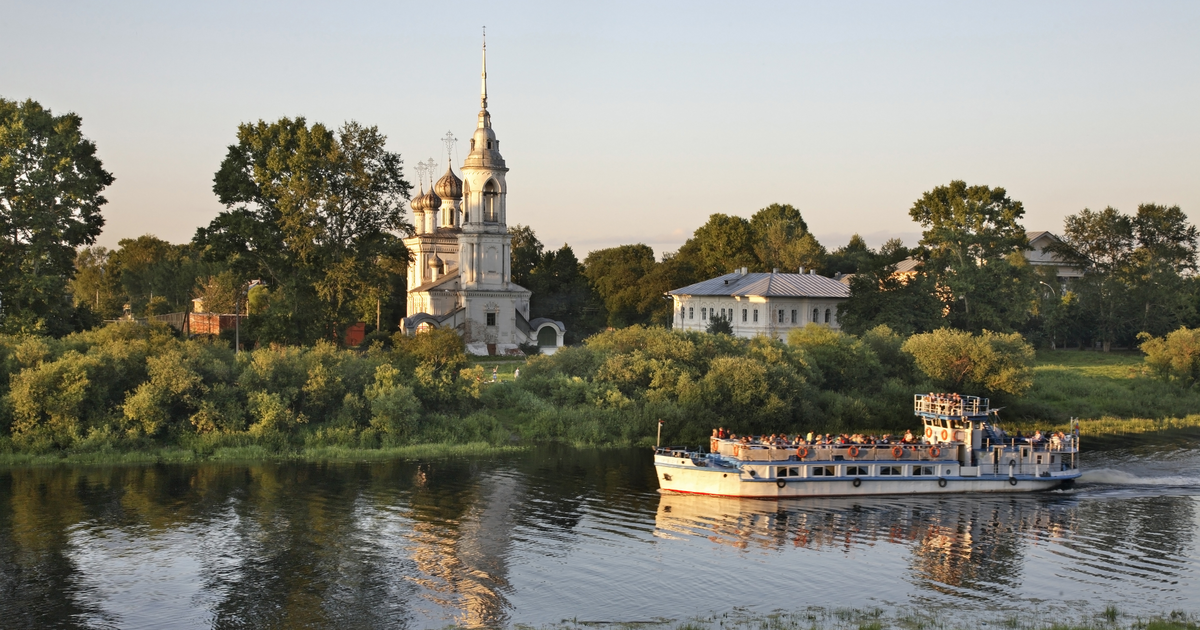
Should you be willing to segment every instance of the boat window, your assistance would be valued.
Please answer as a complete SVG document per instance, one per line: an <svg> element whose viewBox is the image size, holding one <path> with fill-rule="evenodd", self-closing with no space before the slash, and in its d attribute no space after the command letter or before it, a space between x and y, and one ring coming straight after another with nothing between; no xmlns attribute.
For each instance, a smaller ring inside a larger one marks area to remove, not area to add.
<svg viewBox="0 0 1200 630"><path fill-rule="evenodd" d="M932 466L920 466L914 465L912 469L912 474L915 476L922 476L920 475L933 476L935 473L935 468Z"/></svg>
<svg viewBox="0 0 1200 630"><path fill-rule="evenodd" d="M903 474L901 466L881 466L879 474L889 476L902 476Z"/></svg>
<svg viewBox="0 0 1200 630"><path fill-rule="evenodd" d="M799 467L789 467L781 466L776 468L776 477L800 477L800 471Z"/></svg>
<svg viewBox="0 0 1200 630"><path fill-rule="evenodd" d="M847 466L846 471L846 476L864 476L869 475L869 471L868 467L864 466Z"/></svg>
<svg viewBox="0 0 1200 630"><path fill-rule="evenodd" d="M812 466L810 476L818 477L823 476L836 476L835 466Z"/></svg>
<svg viewBox="0 0 1200 630"><path fill-rule="evenodd" d="M1041 465L1043 457L1042 455L1037 455L1036 459L1036 463Z"/></svg>

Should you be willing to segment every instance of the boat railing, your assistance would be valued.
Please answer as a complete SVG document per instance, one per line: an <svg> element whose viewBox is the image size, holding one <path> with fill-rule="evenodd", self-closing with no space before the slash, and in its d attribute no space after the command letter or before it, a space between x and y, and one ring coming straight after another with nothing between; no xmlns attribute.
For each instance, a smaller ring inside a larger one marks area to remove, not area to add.
<svg viewBox="0 0 1200 630"><path fill-rule="evenodd" d="M933 461L952 460L957 458L957 444L884 444L776 445L756 443L745 443L728 440L714 440L712 451L744 461L863 461L882 460Z"/></svg>
<svg viewBox="0 0 1200 630"><path fill-rule="evenodd" d="M989 399L973 396L961 396L957 398L951 398L938 395L918 394L914 396L914 413L927 413L945 416L972 416L987 415L989 411Z"/></svg>
<svg viewBox="0 0 1200 630"><path fill-rule="evenodd" d="M1072 435L1067 435L1062 438L1054 437L1037 441L1030 438L1025 438L985 439L983 445L984 450L990 451L995 447L1001 446L1008 448L1030 447L1034 452L1074 452L1078 450L1076 441Z"/></svg>

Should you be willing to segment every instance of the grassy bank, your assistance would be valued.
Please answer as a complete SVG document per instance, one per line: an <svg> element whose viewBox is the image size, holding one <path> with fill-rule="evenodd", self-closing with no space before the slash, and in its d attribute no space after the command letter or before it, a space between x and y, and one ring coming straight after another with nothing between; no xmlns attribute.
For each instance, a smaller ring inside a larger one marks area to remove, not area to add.
<svg viewBox="0 0 1200 630"><path fill-rule="evenodd" d="M584 620L573 619L541 628L560 630L576 630L584 628L611 628L657 630L943 630L975 630L979 628L1001 628L1013 630L1200 630L1200 622L1195 615L1179 612L1145 618L1125 614L1113 607L1094 613L1022 613L998 611L984 619L977 615L964 615L951 610L897 608L889 611L881 608L852 609L844 608L809 607L798 611L778 611L764 614L737 609L730 612L695 617L683 620L657 619L630 621ZM535 626L516 625L517 628L532 630Z"/></svg>
<svg viewBox="0 0 1200 630"><path fill-rule="evenodd" d="M210 451L176 447L158 447L135 450L101 449L93 451L60 451L45 453L0 452L0 467L60 465L125 465L210 462L308 461L313 462L363 462L402 459L428 459L450 457L478 457L520 452L524 447L473 442L469 443L431 443L392 447L363 448L338 446L324 446L277 449L269 445L251 444L244 446L219 447Z"/></svg>
<svg viewBox="0 0 1200 630"><path fill-rule="evenodd" d="M1094 419L1107 418L1183 418L1200 410L1200 390L1152 378L1147 372L1141 352L1057 351L1039 351L1033 369L1034 375L1033 386L1027 394L1010 406L1010 415L1064 421L1070 417Z"/></svg>

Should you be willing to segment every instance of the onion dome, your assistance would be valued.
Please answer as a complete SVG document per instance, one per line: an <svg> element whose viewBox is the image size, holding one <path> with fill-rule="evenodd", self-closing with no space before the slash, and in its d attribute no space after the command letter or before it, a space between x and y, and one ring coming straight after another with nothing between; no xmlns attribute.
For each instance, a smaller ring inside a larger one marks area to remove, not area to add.
<svg viewBox="0 0 1200 630"><path fill-rule="evenodd" d="M432 190L424 196L427 204L426 209L430 211L435 211L439 209L441 205L441 200Z"/></svg>
<svg viewBox="0 0 1200 630"><path fill-rule="evenodd" d="M422 185L420 194L410 201L410 207L413 212L423 212L428 209L428 205L425 193L424 193Z"/></svg>
<svg viewBox="0 0 1200 630"><path fill-rule="evenodd" d="M462 200L462 181L453 173L452 168L448 168L447 173L436 182L433 189L441 199Z"/></svg>
<svg viewBox="0 0 1200 630"><path fill-rule="evenodd" d="M435 269L439 271L444 270L444 263L440 257L436 254L428 259L428 265L431 269Z"/></svg>

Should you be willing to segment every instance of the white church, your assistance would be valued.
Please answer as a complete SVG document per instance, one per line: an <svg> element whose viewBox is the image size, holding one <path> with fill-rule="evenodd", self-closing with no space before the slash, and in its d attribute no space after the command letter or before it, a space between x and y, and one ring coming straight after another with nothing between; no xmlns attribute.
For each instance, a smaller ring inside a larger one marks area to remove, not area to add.
<svg viewBox="0 0 1200 630"><path fill-rule="evenodd" d="M520 344L536 344L543 353L551 354L564 344L565 327L562 322L543 318L529 319L530 291L511 282L511 239L507 226L507 167L502 157L487 107L486 44L483 53L481 108L469 153L461 168L461 180L450 165L428 194L423 191L411 203L416 233L403 241L415 258L408 271L407 316L400 324L409 335L430 328L451 328L463 337L469 353L480 355L518 354Z"/></svg>

